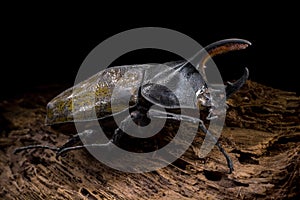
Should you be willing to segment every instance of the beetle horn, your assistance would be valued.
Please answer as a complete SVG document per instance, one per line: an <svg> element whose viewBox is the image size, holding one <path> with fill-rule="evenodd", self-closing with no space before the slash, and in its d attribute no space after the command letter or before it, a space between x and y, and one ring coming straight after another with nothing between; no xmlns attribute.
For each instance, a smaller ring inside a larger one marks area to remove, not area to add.
<svg viewBox="0 0 300 200"><path fill-rule="evenodd" d="M190 59L190 62L194 60L199 60L197 67L197 68L203 77L206 82L207 82L207 80L205 70L205 65L209 59L217 55L218 55L232 51L240 50L245 49L252 44L248 41L243 39L231 38L233 39L226 39L215 42L211 44L210 44L201 50L195 55ZM243 75L240 79L233 83L229 83L226 87L226 94L227 98L240 88L246 81L248 79L249 73L248 69L246 67Z"/></svg>
<svg viewBox="0 0 300 200"><path fill-rule="evenodd" d="M199 62L198 69L202 74L206 81L205 65L209 59L217 55L223 54L231 51L235 51L244 49L251 45L251 42L248 41L243 39L231 38L233 39L226 39L218 41L208 45L192 58L192 60L198 58L200 58Z"/></svg>
<svg viewBox="0 0 300 200"><path fill-rule="evenodd" d="M207 53L206 55L204 54L200 63L201 69L203 70L202 73L205 74L204 70L206 69L203 67L210 57L211 57L225 53L232 51L241 50L246 48L252 44L248 41L243 39L237 39L233 38L235 39L227 39L218 41L209 45L205 47L205 49ZM249 71L246 67L243 76L233 83L228 82L227 86L226 87L226 98L228 99L229 97L243 86L248 78L249 74Z"/></svg>
<svg viewBox="0 0 300 200"><path fill-rule="evenodd" d="M248 41L243 39L238 39L235 38L231 39L227 39L218 41L211 44L205 47L205 51L201 51L200 54L201 58L200 65L200 71L201 69L205 79L206 79L205 72L205 67L204 67L206 63L211 57L232 51L241 50L246 48L252 44ZM229 97L243 86L248 78L249 74L249 71L246 67L243 76L233 83L228 82L227 86L226 87L226 98L228 99Z"/></svg>
<svg viewBox="0 0 300 200"><path fill-rule="evenodd" d="M233 94L241 88L245 83L248 78L249 74L249 72L248 68L245 68L245 70L243 76L233 83L229 82L228 81L225 89L226 93L226 97L227 99Z"/></svg>
<svg viewBox="0 0 300 200"><path fill-rule="evenodd" d="M232 51L241 50L246 48L251 45L251 42L248 41L243 39L238 39L234 38L232 39L227 39L218 41L213 43L209 45L204 48L205 50L205 51L201 53L204 53L200 62L200 66L204 66L205 64L208 60L211 57Z"/></svg>

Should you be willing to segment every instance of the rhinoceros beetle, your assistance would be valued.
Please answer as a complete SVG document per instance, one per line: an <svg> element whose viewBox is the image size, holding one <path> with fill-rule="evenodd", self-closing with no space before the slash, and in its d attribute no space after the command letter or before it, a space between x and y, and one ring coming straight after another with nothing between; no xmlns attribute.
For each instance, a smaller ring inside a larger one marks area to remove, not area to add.
<svg viewBox="0 0 300 200"><path fill-rule="evenodd" d="M78 121L87 121L92 120L105 121L109 121L112 116L111 106L111 102L113 91L117 82L122 78L123 84L128 87L131 95L129 103L130 118L137 124L141 125L149 123L149 115L156 117L164 117L180 121L199 122L199 127L205 134L209 134L215 140L215 144L225 157L229 170L230 174L233 170L233 164L229 156L216 139L214 138L200 119L193 119L189 116L180 114L177 111L180 107L178 100L168 89L158 84L152 84L144 82L145 75L149 70L157 67L154 63L147 65L131 65L108 68L96 74L88 79L61 93L48 103L47 110L46 125L52 125ZM210 96L205 78L193 65L186 61L167 62L165 65L181 74L190 84L197 95L197 102L193 105L189 105L189 108L194 109L200 106L211 107ZM252 44L250 42L242 39L226 39L215 42L209 45L204 48L210 57L231 51L243 49ZM54 150L58 156L71 150L87 147L86 145L74 146L75 142L80 140L80 134L91 134L92 130L88 130L74 136L60 148L42 145L34 145L17 148L14 152L15 153L28 149L41 148ZM225 89L226 95L226 99L241 88L248 78L249 73L246 67L244 73L238 80L233 83L228 83ZM117 144L122 136L122 131L117 127L108 144L96 144L100 147L108 146L111 144ZM168 108L164 116L159 112L149 112L151 105L157 105ZM154 76L163 79L170 78L171 74L167 71L159 72ZM207 54L203 54L199 61L199 67L201 71L204 67L207 60ZM128 105L118 106L117 113L121 112L127 109ZM75 108L73 98L79 99ZM120 90L118 96L122 97L123 90ZM181 92L180 85L175 90ZM96 119L92 117L96 111ZM125 125L127 118L124 118ZM76 119L73 117L76 113Z"/></svg>

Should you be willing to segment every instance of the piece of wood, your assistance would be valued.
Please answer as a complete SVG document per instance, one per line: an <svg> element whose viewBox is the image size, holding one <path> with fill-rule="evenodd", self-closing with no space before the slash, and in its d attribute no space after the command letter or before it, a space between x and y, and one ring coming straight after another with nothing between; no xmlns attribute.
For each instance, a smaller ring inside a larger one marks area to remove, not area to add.
<svg viewBox="0 0 300 200"><path fill-rule="evenodd" d="M233 160L235 171L231 174L227 174L228 170L225 159L215 147L204 160L197 157L202 140L198 136L186 153L173 163L166 167L152 172L138 174L132 173L126 173L109 168L95 159L85 150L81 150L69 153L64 157L56 159L53 151L40 149L24 151L14 156L13 150L17 147L33 144L62 145L70 136L66 131L52 128L44 125L45 115L45 106L49 100L60 92L64 88L50 87L46 91L41 89L0 103L0 199L126 199L250 199L284 199L299 198L300 184L299 172L300 166L300 98L293 93L270 88L248 80L246 85L227 102L229 106L226 121L226 126L219 140Z"/></svg>

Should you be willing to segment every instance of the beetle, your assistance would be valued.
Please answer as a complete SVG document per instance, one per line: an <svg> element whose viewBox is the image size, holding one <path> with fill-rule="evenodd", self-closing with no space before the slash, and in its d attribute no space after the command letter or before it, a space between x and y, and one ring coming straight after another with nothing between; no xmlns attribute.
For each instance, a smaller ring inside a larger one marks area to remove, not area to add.
<svg viewBox="0 0 300 200"><path fill-rule="evenodd" d="M131 65L108 68L99 72L91 77L66 90L57 96L48 103L46 109L47 109L46 124L51 125L62 124L70 122L82 122L94 120L101 122L111 120L115 113L121 113L129 110L129 116L125 117L120 126L126 126L128 120L132 120L138 125L143 126L149 123L149 115L158 118L165 118L180 121L186 121L194 123L199 123L199 127L203 132L211 137L226 159L230 174L234 170L232 160L220 144L208 130L202 119L195 119L188 115L178 114L178 109L180 109L180 105L176 96L184 91L180 84L176 85L175 90L176 95L165 87L151 80L157 79L158 81L172 79L172 74L169 70L157 71L157 64L149 64L145 65ZM191 109L195 109L201 107L211 107L207 119L210 119L216 106L211 103L212 98L207 85L205 74L199 73L204 70L208 58L231 51L244 49L251 45L248 40L232 38L218 41L206 46L204 49L208 54L200 52L200 58L197 69L187 61L180 61L165 63L165 65L179 73L192 87L196 95L196 101L191 105L186 106ZM22 147L15 149L14 154L24 150L37 148L50 149L56 151L56 155L59 156L71 150L80 149L88 145L74 146L75 143L80 140L80 134L94 134L92 130L87 130L74 136L61 147L54 147L42 145L33 145ZM250 72L245 68L244 73L240 78L233 83L227 83L225 90L227 99L242 87L248 78ZM117 91L117 100L129 94L129 106L120 104L112 113L112 96L115 91L117 83L122 85L123 89ZM117 127L108 143L104 144L98 144L99 147L108 146L112 144L118 144L124 135L123 128ZM167 109L162 113L161 111L149 110L152 105L158 105ZM94 115L96 111L96 119Z"/></svg>

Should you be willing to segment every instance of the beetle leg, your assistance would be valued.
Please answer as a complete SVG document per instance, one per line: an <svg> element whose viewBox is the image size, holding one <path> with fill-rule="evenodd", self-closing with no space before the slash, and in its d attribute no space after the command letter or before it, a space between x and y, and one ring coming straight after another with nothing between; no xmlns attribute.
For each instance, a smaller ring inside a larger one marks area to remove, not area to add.
<svg viewBox="0 0 300 200"><path fill-rule="evenodd" d="M193 123L199 123L199 128L212 139L215 144L224 156L226 159L229 170L229 175L234 170L233 165L233 163L230 157L221 145L214 136L210 133L205 126L203 121L200 119L192 117L185 115L180 115L172 113L160 111L152 109L150 109L148 114L150 117L163 118L171 119L179 121L185 121Z"/></svg>
<svg viewBox="0 0 300 200"><path fill-rule="evenodd" d="M120 128L117 128L114 133L112 139L108 142L104 144L86 144L75 146L71 146L74 144L79 141L80 141L80 137L88 137L94 133L96 133L92 130L86 130L73 136L69 141L62 146L63 147L58 148L56 156L57 158L60 156L61 156L67 152L72 150L76 150L85 148L90 147L99 147L103 148L103 147L107 148L111 148L112 146L110 145L114 144L118 144L123 135L122 133L123 133Z"/></svg>
<svg viewBox="0 0 300 200"><path fill-rule="evenodd" d="M77 143L80 142L80 137L87 137L93 133L94 133L93 130L86 130L73 136L63 145L60 147L51 146L45 145L31 145L23 147L17 148L15 149L13 153L16 154L22 151L32 149L39 149L37 148L44 149L49 149L57 152L57 157L61 155L67 148L68 152L69 150L79 148L79 146L73 147L72 146Z"/></svg>
<svg viewBox="0 0 300 200"><path fill-rule="evenodd" d="M44 149L49 149L57 152L58 153L62 150L66 148L70 147L75 144L79 142L80 141L80 137L82 137L86 135L88 135L92 133L92 130L86 130L82 132L72 136L63 146L59 147L55 147L44 145L31 145L23 147L17 148L15 149L13 153L15 154L25 150L31 149L35 149L39 148Z"/></svg>
<svg viewBox="0 0 300 200"><path fill-rule="evenodd" d="M13 153L16 154L22 151L31 149L35 149L39 148L44 149L49 149L55 151L59 150L58 149L58 148L54 146L40 145L28 145L30 146L20 147L15 149Z"/></svg>
<svg viewBox="0 0 300 200"><path fill-rule="evenodd" d="M71 147L77 143L81 141L81 138L88 137L94 133L94 131L90 129L89 129L87 130L86 130L80 133L74 135L63 145L57 149L57 157L61 155L62 150L66 149L67 148Z"/></svg>
<svg viewBox="0 0 300 200"><path fill-rule="evenodd" d="M102 144L87 144L76 146L70 147L66 147L61 149L57 152L56 157L58 157L66 153L67 152L72 150L76 150L85 148L90 147L95 147L100 148L98 147L104 148L102 147L108 148L112 145L112 141L111 139L108 143Z"/></svg>
<svg viewBox="0 0 300 200"><path fill-rule="evenodd" d="M59 151L59 149L69 146L73 145L73 144L78 142L79 140L79 135L81 134L77 134L75 135L66 142L63 146L59 148L54 146L42 145L31 145L23 147L16 148L13 153L16 154L22 151L32 149L39 149L37 148L44 149L49 149L55 151Z"/></svg>
<svg viewBox="0 0 300 200"><path fill-rule="evenodd" d="M57 151L59 152L60 150L65 148L70 147L79 142L80 142L80 136L83 135L84 132L80 133L77 134L72 136L63 146L59 147Z"/></svg>
<svg viewBox="0 0 300 200"><path fill-rule="evenodd" d="M108 148L112 148L112 144L117 145L120 143L124 135L124 132L121 130L126 130L127 122L129 120L131 120L131 118L134 118L138 121L136 122L143 121L140 119L144 119L141 116L141 114L137 112L131 112L133 113L122 121L121 122L120 127L116 129L113 135L111 140L107 143L103 144L86 144L75 146L71 146L73 145L80 140L80 136L88 137L90 135L94 133L94 131L92 130L86 130L81 133L78 134L73 136L73 137L61 147L57 149L57 152L56 157L58 157L64 154L69 151L74 150L81 149L89 147L99 147L103 148L104 147Z"/></svg>

